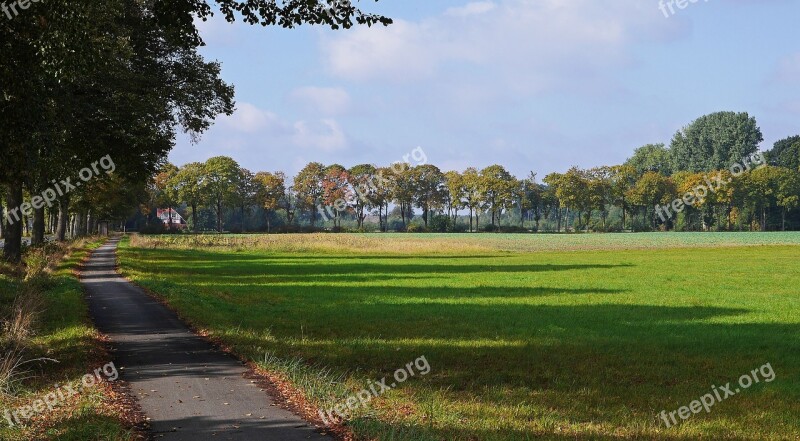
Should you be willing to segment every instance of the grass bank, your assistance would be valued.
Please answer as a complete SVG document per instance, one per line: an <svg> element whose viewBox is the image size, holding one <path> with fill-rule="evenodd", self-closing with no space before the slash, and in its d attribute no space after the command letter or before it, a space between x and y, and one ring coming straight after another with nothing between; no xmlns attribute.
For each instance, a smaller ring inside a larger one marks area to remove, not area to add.
<svg viewBox="0 0 800 441"><path fill-rule="evenodd" d="M0 315L3 319L3 332L0 344L5 359L27 362L15 371L14 377L2 384L4 390L0 394L0 439L12 441L21 440L110 440L119 441L135 439L134 433L121 421L117 398L114 391L106 385L85 389L77 395L60 399L52 411L45 409L20 425L11 425L5 413L30 405L61 389L57 385L76 384L86 374L110 361L103 350L101 338L89 319L83 291L75 275L78 266L90 251L103 243L98 239L77 241L67 246L50 247L46 263L41 252L31 252L25 257L37 273L32 275L29 267L27 280L23 280L24 270L6 266L0 275ZM18 315L20 309L28 311Z"/></svg>

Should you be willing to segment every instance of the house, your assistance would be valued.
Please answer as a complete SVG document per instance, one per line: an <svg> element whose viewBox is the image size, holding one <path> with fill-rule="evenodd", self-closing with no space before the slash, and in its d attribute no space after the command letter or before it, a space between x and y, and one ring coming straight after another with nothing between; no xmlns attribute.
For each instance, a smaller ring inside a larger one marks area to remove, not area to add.
<svg viewBox="0 0 800 441"><path fill-rule="evenodd" d="M183 217L176 211L170 208L171 209L157 209L157 216L162 222L165 228L179 229L182 230L189 228L187 224Z"/></svg>

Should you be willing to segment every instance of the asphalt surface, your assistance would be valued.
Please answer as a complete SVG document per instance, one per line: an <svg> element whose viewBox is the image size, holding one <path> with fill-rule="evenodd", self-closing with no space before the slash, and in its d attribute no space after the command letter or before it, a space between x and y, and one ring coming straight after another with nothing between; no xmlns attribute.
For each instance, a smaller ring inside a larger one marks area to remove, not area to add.
<svg viewBox="0 0 800 441"><path fill-rule="evenodd" d="M217 350L204 340L194 334L168 309L118 275L115 268L118 239L114 239L93 253L82 274L82 282L86 289L91 314L98 329L110 338L115 365L138 399L143 411L150 419L153 435L160 440L238 440L281 441L330 440L293 413L275 406L268 394L246 378L247 370L240 362Z"/></svg>

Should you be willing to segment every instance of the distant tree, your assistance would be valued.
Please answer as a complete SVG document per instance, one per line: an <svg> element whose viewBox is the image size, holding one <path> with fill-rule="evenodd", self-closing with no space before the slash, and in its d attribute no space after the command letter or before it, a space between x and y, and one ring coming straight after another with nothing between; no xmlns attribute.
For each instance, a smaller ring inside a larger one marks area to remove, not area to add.
<svg viewBox="0 0 800 441"><path fill-rule="evenodd" d="M643 218L645 222L649 214L651 217L651 222L653 229L657 229L657 217L655 213L655 206L662 204L669 204L675 199L676 195L675 185L671 179L655 172L647 172L637 181L635 186L630 189L627 196L631 203L642 208Z"/></svg>
<svg viewBox="0 0 800 441"><path fill-rule="evenodd" d="M407 213L411 211L417 192L415 177L412 173L412 167L407 163L396 163L391 166L393 172L394 184L391 192L400 211L403 228L407 228Z"/></svg>
<svg viewBox="0 0 800 441"><path fill-rule="evenodd" d="M367 215L366 211L375 204L375 194L377 190L376 177L376 167L370 164L361 164L353 167L348 171L347 179L354 193L354 200L353 204L356 216L358 228L362 228Z"/></svg>
<svg viewBox="0 0 800 441"><path fill-rule="evenodd" d="M253 180L258 183L255 198L258 204L265 210L265 214L267 225L267 232L271 233L271 215L281 207L281 202L286 198L285 175L281 172L272 173L266 172L257 172Z"/></svg>
<svg viewBox="0 0 800 441"><path fill-rule="evenodd" d="M486 207L492 214L492 225L494 226L496 220L499 227L499 218L503 211L509 209L512 205L514 201L514 192L517 185L516 179L503 167L495 164L485 168L480 171L480 188L484 203Z"/></svg>
<svg viewBox="0 0 800 441"><path fill-rule="evenodd" d="M664 144L648 144L638 148L634 152L633 156L626 161L624 164L633 167L640 176L647 172L657 172L669 177L672 173L673 162L670 151Z"/></svg>
<svg viewBox="0 0 800 441"><path fill-rule="evenodd" d="M203 192L203 188L205 177L205 170L202 163L195 162L184 165L180 169L173 179L174 179L173 185L177 190L180 200L186 203L190 207L191 211L192 226L194 231L198 231L197 211L204 198Z"/></svg>
<svg viewBox="0 0 800 441"><path fill-rule="evenodd" d="M321 163L315 162L311 162L302 169L295 178L293 188L297 198L297 203L303 208L309 210L312 228L315 224L318 205L321 206L321 200L323 193L323 181L325 177L325 168Z"/></svg>
<svg viewBox="0 0 800 441"><path fill-rule="evenodd" d="M226 206L236 204L237 184L240 179L240 168L237 162L230 157L221 156L208 159L204 164L205 174L205 178L203 184L203 192L206 196L210 204L215 210L216 216L217 232L223 232L223 212Z"/></svg>
<svg viewBox="0 0 800 441"><path fill-rule="evenodd" d="M466 169L462 175L462 177L465 193L465 197L464 201L466 206L470 212L470 232L476 231L479 227L479 212L480 206L484 198L482 190L481 176L477 169L471 167ZM475 229L473 229L473 213L475 218Z"/></svg>
<svg viewBox="0 0 800 441"><path fill-rule="evenodd" d="M630 190L636 183L638 176L636 169L632 165L611 166L610 176L612 197L615 204L620 207L622 219L622 231L626 231L626 214L630 208L628 202L627 195Z"/></svg>
<svg viewBox="0 0 800 441"><path fill-rule="evenodd" d="M443 207L446 196L445 179L443 174L438 167L430 164L423 164L410 169L409 174L413 186L414 196L414 202L423 212L423 220L426 227L427 228L431 210Z"/></svg>
<svg viewBox="0 0 800 441"><path fill-rule="evenodd" d="M393 169L390 167L377 168L373 183L374 187L373 200L373 205L378 207L378 213L380 228L383 232L388 231L388 227L389 205L394 198L394 190L396 183L396 178Z"/></svg>
<svg viewBox="0 0 800 441"><path fill-rule="evenodd" d="M463 177L458 171L449 171L445 173L445 183L447 190L448 214L451 218L452 226L455 227L459 210L464 208L465 204L464 200L466 195L466 189Z"/></svg>
<svg viewBox="0 0 800 441"><path fill-rule="evenodd" d="M341 226L340 219L340 212L344 212L348 210L353 201L353 193L349 183L351 179L347 170L341 165L335 164L325 168L322 183L322 201L328 207L332 207L334 224L334 227Z"/></svg>
<svg viewBox="0 0 800 441"><path fill-rule="evenodd" d="M241 232L244 233L247 228L246 221L248 209L252 207L256 202L256 195L258 191L258 184L255 180L255 175L249 170L242 168L239 171L238 178L236 182L236 188L235 199L241 214Z"/></svg>
<svg viewBox="0 0 800 441"><path fill-rule="evenodd" d="M773 149L766 152L765 155L769 164L773 166L782 167L795 171L800 171L800 136L793 136L778 141L774 144Z"/></svg>
<svg viewBox="0 0 800 441"><path fill-rule="evenodd" d="M606 230L609 205L614 204L613 183L612 179L613 173L612 167L603 166L591 169L586 172L588 181L589 201L589 207L587 217L585 224L588 226L592 211L594 209L598 210L601 218L603 231Z"/></svg>
<svg viewBox="0 0 800 441"><path fill-rule="evenodd" d="M153 205L157 208L166 208L169 210L168 219L169 228L172 229L172 211L179 203L179 193L174 181L174 177L178 174L179 170L176 166L170 163L164 163L153 178L151 187Z"/></svg>
<svg viewBox="0 0 800 441"><path fill-rule="evenodd" d="M763 140L763 135L755 119L746 113L720 112L700 117L674 135L670 148L673 161L673 171L705 172L727 169L732 165L740 162L746 157L756 152L759 145Z"/></svg>

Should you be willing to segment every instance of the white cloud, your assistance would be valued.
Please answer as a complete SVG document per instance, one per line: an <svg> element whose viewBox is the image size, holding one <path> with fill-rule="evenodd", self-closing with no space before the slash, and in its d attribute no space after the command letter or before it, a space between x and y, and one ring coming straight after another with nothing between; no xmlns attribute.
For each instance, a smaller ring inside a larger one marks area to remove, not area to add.
<svg viewBox="0 0 800 441"><path fill-rule="evenodd" d="M483 14L496 8L497 6L494 2L486 1L479 2L473 2L461 7L456 7L450 8L445 11L445 16L464 17L474 15Z"/></svg>
<svg viewBox="0 0 800 441"><path fill-rule="evenodd" d="M312 124L306 121L299 121L294 124L294 133L292 136L292 140L295 145L304 148L318 149L329 152L344 149L347 145L347 140L343 130L335 120L329 119L323 119Z"/></svg>
<svg viewBox="0 0 800 441"><path fill-rule="evenodd" d="M291 100L307 110L316 114L322 114L328 116L338 115L345 113L349 110L351 103L351 98L347 91L341 88L316 87L310 86L295 89L290 95Z"/></svg>
<svg viewBox="0 0 800 441"><path fill-rule="evenodd" d="M792 83L796 82L798 77L800 77L800 52L783 57L779 62L774 77L778 82Z"/></svg>
<svg viewBox="0 0 800 441"><path fill-rule="evenodd" d="M233 115L220 117L219 123L236 131L246 133L254 133L266 130L280 129L282 124L276 114L261 109L250 103L243 102L237 104L237 108Z"/></svg>
<svg viewBox="0 0 800 441"><path fill-rule="evenodd" d="M399 21L388 28L360 28L336 35L327 32L322 43L323 56L328 69L338 77L354 81L373 80L406 83L439 78L449 83L464 79L486 86L487 75L495 80L489 88L512 90L517 93L533 93L565 86L581 79L602 76L606 70L633 64L632 45L646 39L661 39L686 30L683 22L666 20L655 5L639 0L620 0L612 2L598 2L594 0L506 0L499 2L476 2L449 9L441 16L416 22ZM472 77L481 75L483 81L471 81Z"/></svg>

